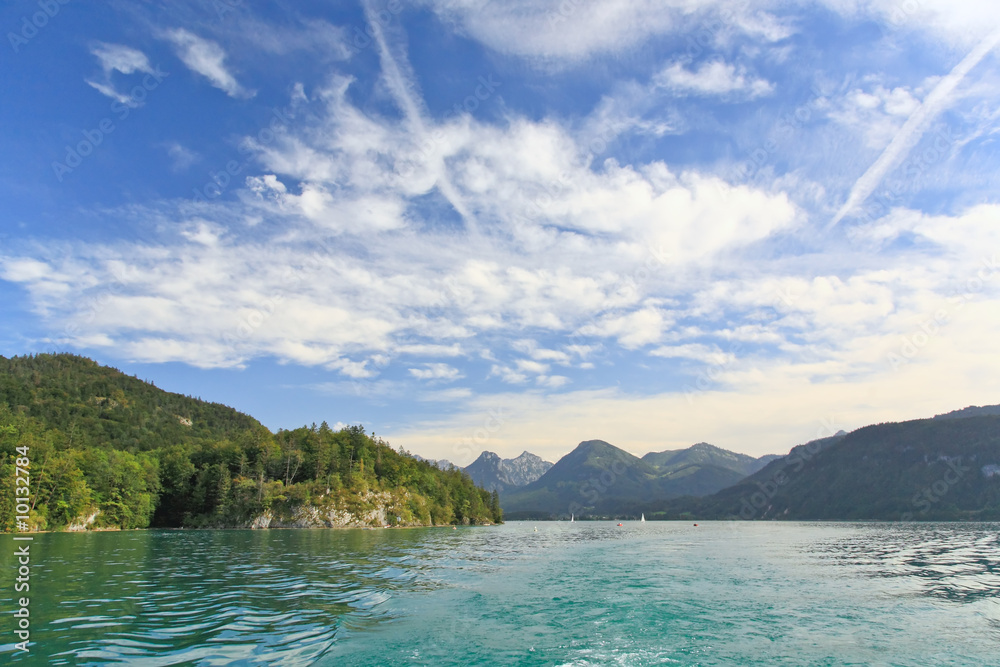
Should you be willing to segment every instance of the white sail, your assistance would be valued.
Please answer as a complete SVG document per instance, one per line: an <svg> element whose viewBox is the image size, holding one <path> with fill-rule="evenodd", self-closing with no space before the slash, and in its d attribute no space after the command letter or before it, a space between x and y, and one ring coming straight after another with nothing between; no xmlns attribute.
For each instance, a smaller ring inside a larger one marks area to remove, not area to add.
<svg viewBox="0 0 1000 667"><path fill-rule="evenodd" d="M575 522L574 516L571 512L571 522Z"/></svg>
<svg viewBox="0 0 1000 667"><path fill-rule="evenodd" d="M645 522L644 514L645 513L641 514L641 518L640 520L641 522Z"/></svg>

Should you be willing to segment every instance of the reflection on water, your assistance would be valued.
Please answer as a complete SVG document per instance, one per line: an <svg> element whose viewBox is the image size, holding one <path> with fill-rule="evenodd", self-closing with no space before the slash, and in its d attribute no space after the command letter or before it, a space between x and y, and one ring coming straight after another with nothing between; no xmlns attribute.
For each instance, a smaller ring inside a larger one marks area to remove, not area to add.
<svg viewBox="0 0 1000 667"><path fill-rule="evenodd" d="M904 578L915 584L919 594L951 602L967 603L985 599L996 599L1000 593L1000 533L996 524L856 524L849 536L814 545L812 549L838 565L874 577Z"/></svg>
<svg viewBox="0 0 1000 667"><path fill-rule="evenodd" d="M513 524L490 528L387 530L175 531L37 535L32 545L32 654L14 654L12 642L0 647L3 656L21 664L126 664L437 665L600 665L999 664L1000 628L1000 526L984 524L808 524L723 522L701 523L563 523ZM12 568L5 566L0 586L12 591Z"/></svg>
<svg viewBox="0 0 1000 667"><path fill-rule="evenodd" d="M47 654L48 664L77 664L127 661L135 665L224 664L241 661L252 664L310 665L333 644L346 619L379 618L381 606L400 585L412 588L416 573L409 570L414 533L396 530L391 537L360 531L152 531L116 533L37 535L32 547L32 639L37 641L31 659Z"/></svg>

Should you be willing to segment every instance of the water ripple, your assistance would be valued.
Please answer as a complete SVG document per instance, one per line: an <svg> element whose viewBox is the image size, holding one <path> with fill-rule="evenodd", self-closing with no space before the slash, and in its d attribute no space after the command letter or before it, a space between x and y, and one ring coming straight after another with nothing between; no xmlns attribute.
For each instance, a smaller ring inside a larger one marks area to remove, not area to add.
<svg viewBox="0 0 1000 667"><path fill-rule="evenodd" d="M991 664L1000 647L1000 542L996 524L790 524L725 522L628 524L564 522L505 526L459 530L323 531L163 531L37 536L32 548L32 664L227 665L554 665L737 665L868 664L878 665ZM28 662L7 643L0 651L13 662Z"/></svg>

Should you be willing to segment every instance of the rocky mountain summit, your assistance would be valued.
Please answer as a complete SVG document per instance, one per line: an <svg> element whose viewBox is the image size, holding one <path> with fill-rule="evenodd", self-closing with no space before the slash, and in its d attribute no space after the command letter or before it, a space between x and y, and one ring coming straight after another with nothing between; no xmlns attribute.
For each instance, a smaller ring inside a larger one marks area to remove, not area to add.
<svg viewBox="0 0 1000 667"><path fill-rule="evenodd" d="M490 491L495 490L502 492L514 488L525 486L537 480L551 468L553 464L532 453L526 451L514 459L502 459L495 453L485 450L478 459L464 469L468 473L475 483Z"/></svg>

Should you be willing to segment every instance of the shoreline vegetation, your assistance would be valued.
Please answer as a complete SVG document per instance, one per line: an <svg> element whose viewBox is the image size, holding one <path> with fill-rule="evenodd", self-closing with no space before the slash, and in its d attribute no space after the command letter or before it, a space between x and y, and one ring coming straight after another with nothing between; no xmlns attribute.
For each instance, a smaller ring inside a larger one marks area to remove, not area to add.
<svg viewBox="0 0 1000 667"><path fill-rule="evenodd" d="M249 528L420 527L497 524L503 521L498 496L479 487L461 470L440 470L354 425L335 431L326 423L273 433L255 419L226 406L168 392L83 357L67 354L43 354L0 359L0 530L14 531L15 469L18 447L31 452L28 530L49 532L155 528Z"/></svg>

